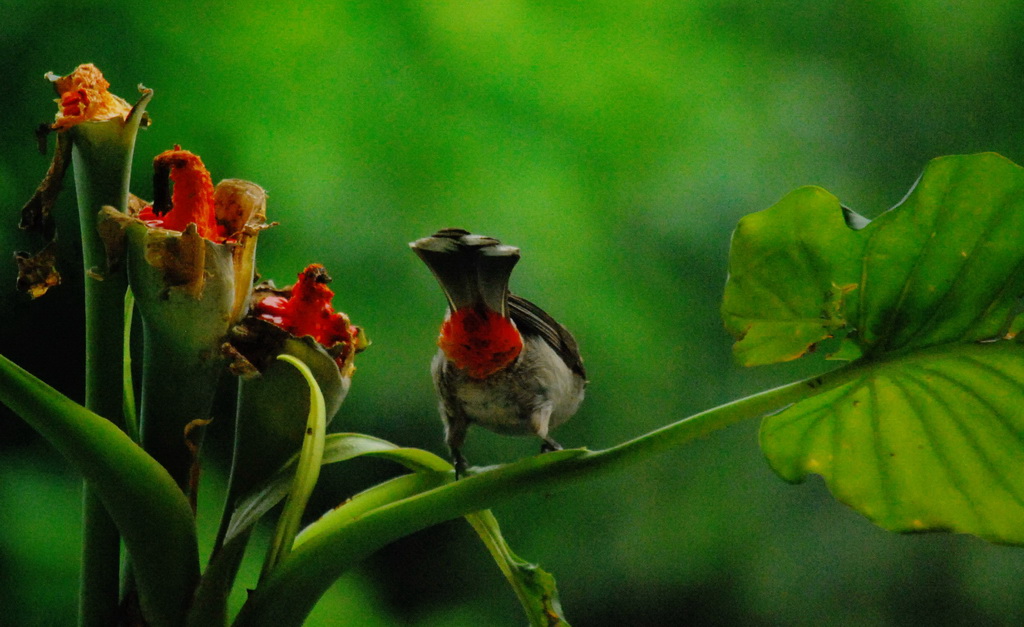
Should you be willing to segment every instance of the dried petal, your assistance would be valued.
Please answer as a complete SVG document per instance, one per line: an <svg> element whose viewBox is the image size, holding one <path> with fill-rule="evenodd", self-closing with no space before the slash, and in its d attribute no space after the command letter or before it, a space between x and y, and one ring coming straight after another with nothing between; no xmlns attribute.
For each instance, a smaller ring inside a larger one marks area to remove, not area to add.
<svg viewBox="0 0 1024 627"><path fill-rule="evenodd" d="M52 128L62 130L84 122L102 121L116 118L127 119L132 107L128 102L108 91L110 84L94 64L82 64L72 73L61 78L49 73L46 77L52 81L60 97L57 101L60 107Z"/></svg>

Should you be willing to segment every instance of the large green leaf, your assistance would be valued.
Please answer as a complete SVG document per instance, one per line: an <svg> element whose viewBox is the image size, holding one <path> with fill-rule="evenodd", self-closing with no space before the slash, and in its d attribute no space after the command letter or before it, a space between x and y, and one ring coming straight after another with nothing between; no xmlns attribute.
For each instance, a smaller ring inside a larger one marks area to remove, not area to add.
<svg viewBox="0 0 1024 627"><path fill-rule="evenodd" d="M1024 284L1024 170L996 154L934 159L904 202L870 222L842 208L834 197L817 188L799 189L768 210L743 218L734 236L723 313L728 329L739 338L734 351L745 366L798 358L829 337L843 339L838 355L856 361L819 379L808 398L763 421L761 445L774 469L787 480L799 481L812 472L823 476L835 496L886 528L897 531L949 530L974 534L997 542L1024 543L1024 347L1015 339Z"/></svg>
<svg viewBox="0 0 1024 627"><path fill-rule="evenodd" d="M335 529L359 518L374 510L452 482L453 467L448 461L421 449L399 447L389 442L366 435L349 433L327 435L322 464L344 461L363 455L389 459L411 469L415 474L401 476L378 485L352 497L342 505L327 513L318 523L308 527L295 540L296 547L315 539L329 529ZM501 533L497 520L489 510L466 514L466 518L476 531L517 595L532 625L568 625L562 614L554 577L537 565L524 560L513 553ZM247 534L256 520L284 497L294 475L297 459L293 458L273 477L241 503L231 520L223 559L214 561L214 568L218 568L218 562L233 559L231 552L239 549L235 543ZM204 574L204 587L208 583Z"/></svg>
<svg viewBox="0 0 1024 627"><path fill-rule="evenodd" d="M5 358L0 357L0 399L41 434L81 472L93 492L99 496L121 534L132 559L142 610L150 625L181 625L199 577L198 552L193 514L187 500L168 473L114 424L72 401Z"/></svg>

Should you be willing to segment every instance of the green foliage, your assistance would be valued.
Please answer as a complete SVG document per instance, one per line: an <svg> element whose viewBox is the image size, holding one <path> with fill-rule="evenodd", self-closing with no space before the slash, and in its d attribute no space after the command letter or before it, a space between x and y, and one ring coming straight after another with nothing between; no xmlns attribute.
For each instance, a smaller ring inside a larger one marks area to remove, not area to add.
<svg viewBox="0 0 1024 627"><path fill-rule="evenodd" d="M263 573L275 575L274 566L288 558L298 524L322 463L369 454L393 458L422 472L386 482L358 496L325 517L327 529L336 533L368 513L450 481L453 470L448 462L423 451L403 449L366 436L333 436L330 457L324 459L324 401L310 371L289 355L284 358L298 367L310 388L311 400L307 430L310 441L282 474L295 476L285 481L274 481L257 493L255 505L239 507L250 517L229 531L221 559L213 561L203 583L199 583L195 528L190 506L171 476L112 423L76 404L5 359L0 358L0 387L6 403L37 429L74 463L107 507L127 545L133 563L142 609L148 623L158 626L184 624L185 614L190 611L189 624L200 624L219 614L217 608L234 579L230 563L244 547L244 543L234 544L260 514L283 496L274 489L283 483L289 495ZM553 577L514 555L505 542L491 513L464 511L518 594L533 624L547 624L548 619L561 619ZM345 568L293 570L285 580L302 588L330 584ZM293 603L276 603L278 619L300 624L313 605L308 605L297 612ZM396 532L385 520L384 533L361 537L364 546L354 549L358 555L393 538ZM582 451L569 451L549 456L542 467L578 456ZM296 546L311 540L323 542L321 529L314 524ZM240 624L264 619L243 613ZM197 605L192 605L193 587L198 584ZM325 537L329 543L338 544L331 536ZM318 593L305 599L316 601Z"/></svg>
<svg viewBox="0 0 1024 627"><path fill-rule="evenodd" d="M279 355L277 359L284 361L299 370L309 387L309 410L304 432L304 437L295 465L294 474L283 510L277 522L270 550L264 563L263 571L264 575L272 571L275 565L290 552L301 523L307 504L319 477L324 450L324 444L327 420L324 397L310 369L300 360L290 355Z"/></svg>
<svg viewBox="0 0 1024 627"><path fill-rule="evenodd" d="M777 472L793 482L812 472L822 474L837 496L885 527L898 531L955 530L1006 543L1024 543L1024 492L1014 473L1024 460L1017 409L1024 386L1024 353L1016 339L1024 250L1004 229L1020 230L1023 170L995 154L934 160L903 204L871 222L841 207L833 197L815 188L801 189L772 208L741 220L734 239L723 311L728 328L738 336L737 353L747 365L795 359L825 340L839 340L838 356L855 361L832 372L708 410L606 450L569 449L482 470L453 483L451 465L434 455L354 433L325 438L325 400L311 370L292 354L279 357L298 369L309 394L304 442L293 460L242 500L230 498L208 573L199 582L195 554L196 536L189 506L170 476L113 424L76 404L5 360L0 377L7 403L75 463L104 502L127 544L137 576L142 613L153 625L224 623L227 619L225 604L253 524L279 500L288 496L259 583L237 617L235 625L301 625L324 591L352 566L389 543L439 522L466 515L512 586L533 625L565 624L553 577L511 552L488 508L515 496L568 486L576 480L641 462L733 423L785 407L764 420L761 443ZM322 465L361 456L388 457L415 471L368 488L296 534Z"/></svg>
<svg viewBox="0 0 1024 627"><path fill-rule="evenodd" d="M822 370L821 354L772 369L735 369L717 314L729 235L737 219L805 183L821 184L856 209L888 207L905 192L927 157L994 149L1023 164L1024 14L1014 2L960 5L953 20L945 2L851 3L797 1L782 11L770 3L731 2L546 4L358 3L223 5L198 14L190 3L107 3L73 11L52 2L13 2L5 11L0 50L12 60L0 131L0 199L13 215L47 164L33 153L32 128L49 116L52 96L40 87L40 73L92 59L125 96L140 81L158 90L153 126L140 138L132 189L149 199L149 158L177 143L199 152L215 172L257 180L271 192L272 218L282 226L266 233L259 272L287 284L296 268L317 259L331 268L350 315L371 332L376 345L360 366L341 428L443 453L427 367L441 314L432 289L402 244L442 226L464 226L501 236L524 249L524 261L513 287L559 316L579 338L594 382L580 415L558 431L565 445L608 446L682 415ZM564 604L578 624L670 623L683 613L695 622L891 624L1021 623L1024 601L1017 589L1024 567L1016 552L955 535L900 538L872 528L814 484L798 491L778 481L754 449L756 424L749 422L572 492L529 496L495 510L517 550L559 573ZM336 625L340 604L360 617L378 613L380 624L516 625L524 622L486 555L456 523L422 532L369 560L329 591L309 625ZM20 624L73 623L76 574L58 547L76 539L79 512L40 494L14 523L0 525L0 566L9 583L0 594L7 619ZM14 294L12 264L0 264L5 329L0 352L80 400L81 338L73 319L80 281L68 261L64 285L32 304ZM58 454L4 409L0 419L0 494L10 496L75 476ZM389 473L383 462L362 460L325 473L315 510L329 507ZM533 443L483 434L470 442L472 459L495 463L536 453ZM202 500L226 471L230 417L209 429ZM0 232L5 251L34 248L12 227ZM217 520L200 516L201 547L211 542Z"/></svg>
<svg viewBox="0 0 1024 627"><path fill-rule="evenodd" d="M743 219L736 231L723 310L728 328L737 336L736 355L747 365L789 360L805 354L823 340L837 336L843 343L837 354L857 361L817 381L821 387L809 398L763 421L761 444L777 473L793 482L812 472L822 475L835 495L887 529L898 531L953 530L1000 542L1024 544L1024 486L1018 470L1024 466L1024 429L1020 409L1024 401L1024 350L1015 338L1024 290L1024 239L1024 170L996 154L938 158L930 164L906 200L870 223L840 208L837 199L816 187L798 190L770 209Z"/></svg>
<svg viewBox="0 0 1024 627"><path fill-rule="evenodd" d="M111 422L76 404L6 359L0 356L0 395L4 402L36 429L75 466L102 501L122 536L134 563L141 605L152 625L181 625L199 575L198 552L193 514L184 496L166 471Z"/></svg>

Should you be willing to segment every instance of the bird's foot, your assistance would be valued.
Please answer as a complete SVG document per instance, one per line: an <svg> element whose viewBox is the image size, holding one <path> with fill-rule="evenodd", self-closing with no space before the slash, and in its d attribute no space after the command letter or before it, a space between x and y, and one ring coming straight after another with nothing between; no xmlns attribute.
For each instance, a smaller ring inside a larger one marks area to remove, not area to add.
<svg viewBox="0 0 1024 627"><path fill-rule="evenodd" d="M452 449L452 458L455 471L455 478L458 480L466 476L468 466L465 458L458 449Z"/></svg>
<svg viewBox="0 0 1024 627"><path fill-rule="evenodd" d="M554 451L563 450L563 447L558 443L552 439L546 438L543 442L541 446L541 454Z"/></svg>

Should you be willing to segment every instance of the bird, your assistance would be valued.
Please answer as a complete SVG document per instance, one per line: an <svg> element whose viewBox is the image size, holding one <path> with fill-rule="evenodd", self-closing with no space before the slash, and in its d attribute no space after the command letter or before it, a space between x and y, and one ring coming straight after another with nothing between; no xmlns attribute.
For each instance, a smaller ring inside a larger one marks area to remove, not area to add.
<svg viewBox="0 0 1024 627"><path fill-rule="evenodd" d="M520 250L491 237L456 228L447 228L408 244L435 276L449 304L438 336L438 350L431 363L431 373L439 401L439 412L445 427L445 441L450 451L457 479L466 475L467 463L461 451L470 425L475 424L500 434L516 436L537 436L542 440L541 453L562 449L549 433L576 413L583 399L588 378L574 335L537 305L508 291L511 273L520 258Z"/></svg>

